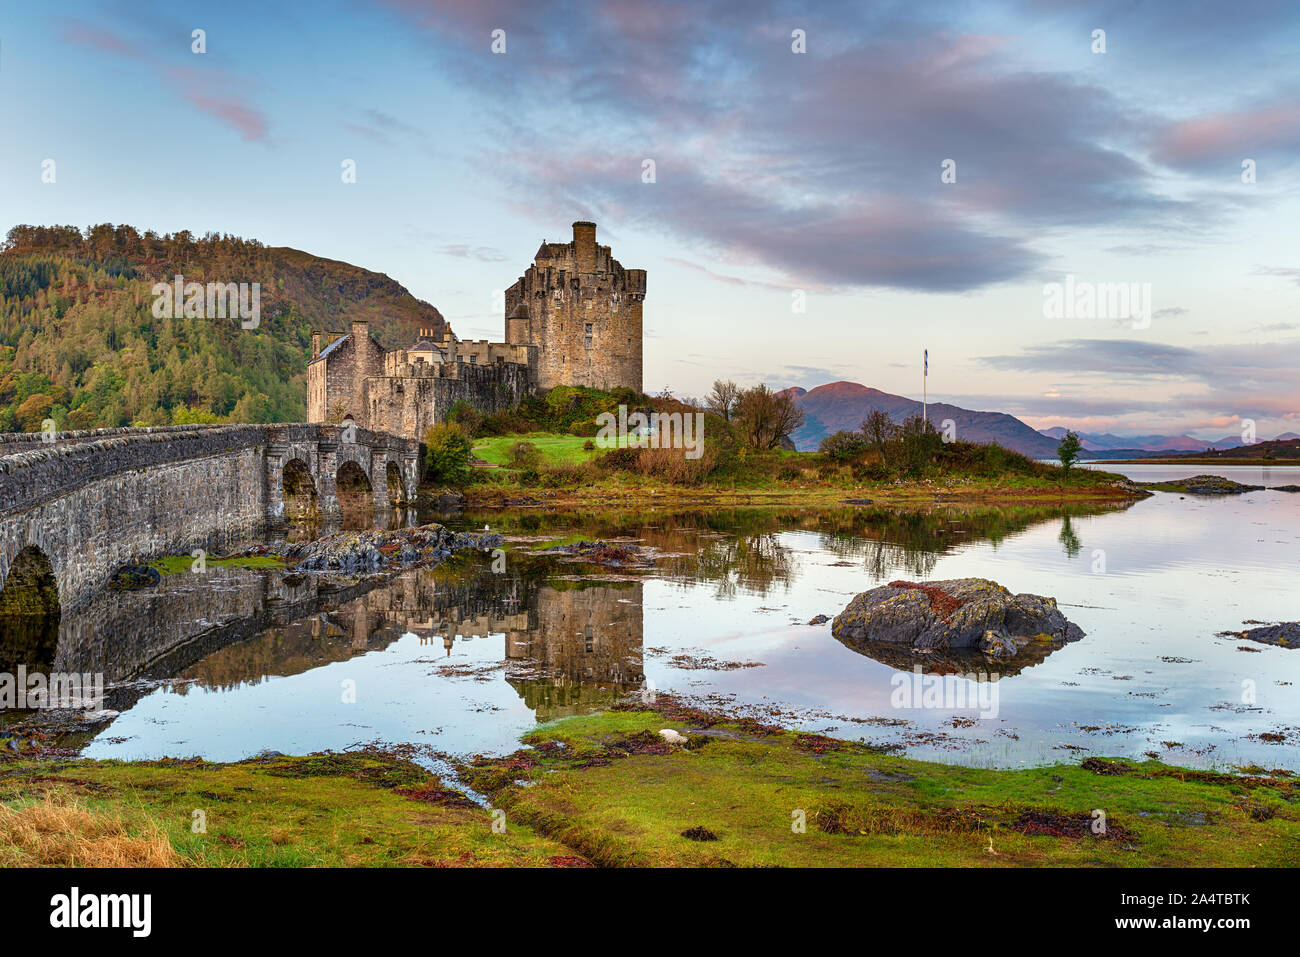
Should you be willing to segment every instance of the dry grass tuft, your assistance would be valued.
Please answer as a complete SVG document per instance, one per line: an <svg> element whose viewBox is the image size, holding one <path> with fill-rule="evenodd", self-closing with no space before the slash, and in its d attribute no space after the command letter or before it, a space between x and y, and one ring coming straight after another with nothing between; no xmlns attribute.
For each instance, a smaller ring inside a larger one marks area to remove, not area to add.
<svg viewBox="0 0 1300 957"><path fill-rule="evenodd" d="M161 828L151 823L142 827L140 836L132 836L121 818L113 814L93 811L74 801L46 796L41 801L15 806L0 804L0 867L176 867L182 862Z"/></svg>

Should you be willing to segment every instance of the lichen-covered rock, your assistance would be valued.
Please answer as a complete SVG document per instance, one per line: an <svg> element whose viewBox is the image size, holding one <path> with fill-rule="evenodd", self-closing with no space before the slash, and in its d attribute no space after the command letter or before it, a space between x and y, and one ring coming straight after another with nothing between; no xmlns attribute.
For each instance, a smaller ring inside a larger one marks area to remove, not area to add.
<svg viewBox="0 0 1300 957"><path fill-rule="evenodd" d="M997 583L980 577L921 583L896 581L857 595L832 623L832 636L847 644L875 644L904 645L915 651L962 649L981 652L998 660L1009 658L1030 641L1062 643L1084 638L1084 632L1058 610L1055 599L1031 594L1014 594Z"/></svg>
<svg viewBox="0 0 1300 957"><path fill-rule="evenodd" d="M1002 660L1014 657L1018 651L1018 645L1012 636L1000 634L993 630L988 630L985 634L979 645L980 650L985 654L997 660Z"/></svg>

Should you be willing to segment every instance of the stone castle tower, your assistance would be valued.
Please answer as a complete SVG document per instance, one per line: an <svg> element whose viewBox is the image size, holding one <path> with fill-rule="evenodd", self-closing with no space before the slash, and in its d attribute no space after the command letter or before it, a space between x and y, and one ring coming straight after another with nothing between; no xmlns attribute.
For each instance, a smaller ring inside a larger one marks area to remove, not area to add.
<svg viewBox="0 0 1300 957"><path fill-rule="evenodd" d="M538 347L538 386L544 390L559 385L574 385L605 389L621 387L642 391L642 304L646 289L646 270L625 268L611 256L610 247L596 245L596 223L574 222L572 243L541 243L533 264L505 293L505 343Z"/></svg>

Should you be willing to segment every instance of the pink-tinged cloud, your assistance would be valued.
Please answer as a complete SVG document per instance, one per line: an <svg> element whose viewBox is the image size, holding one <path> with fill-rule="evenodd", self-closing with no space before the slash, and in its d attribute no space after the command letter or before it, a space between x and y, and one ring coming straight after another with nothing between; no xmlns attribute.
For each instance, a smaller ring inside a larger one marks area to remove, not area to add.
<svg viewBox="0 0 1300 957"><path fill-rule="evenodd" d="M188 66L168 66L147 55L142 48L106 29L79 20L69 19L62 23L63 38L68 42L82 47L144 63L154 70L172 86L178 88L185 99L195 108L216 118L239 132L243 139L252 142L265 142L269 123L264 113L240 95L229 92L236 80L223 71L203 70ZM212 92L213 88L219 88L222 92Z"/></svg>
<svg viewBox="0 0 1300 957"><path fill-rule="evenodd" d="M62 36L67 42L80 46L123 57L142 61L147 59L143 51L133 43L105 29L74 18L64 19L61 25Z"/></svg>
<svg viewBox="0 0 1300 957"><path fill-rule="evenodd" d="M188 67L173 67L166 70L168 77L190 104L238 131L243 139L250 142L265 142L269 123L264 113L238 94L228 92L229 78L200 69ZM224 92L213 92L212 87L217 86L219 80Z"/></svg>
<svg viewBox="0 0 1300 957"><path fill-rule="evenodd" d="M268 125L265 115L258 109L235 97L210 95L194 90L185 92L186 99L198 109L211 115L239 131L243 139L250 142L265 142Z"/></svg>
<svg viewBox="0 0 1300 957"><path fill-rule="evenodd" d="M1220 162L1238 164L1245 158L1256 158L1268 151L1300 147L1300 102L1288 102L1255 110L1214 114L1173 123L1162 130L1155 138L1151 150L1153 158L1169 166L1182 167L1199 167Z"/></svg>

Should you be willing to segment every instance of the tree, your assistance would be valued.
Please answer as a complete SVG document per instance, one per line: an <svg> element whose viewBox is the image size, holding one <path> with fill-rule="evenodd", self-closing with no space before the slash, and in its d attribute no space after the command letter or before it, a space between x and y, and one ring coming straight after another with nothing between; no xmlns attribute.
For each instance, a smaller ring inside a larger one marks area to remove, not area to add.
<svg viewBox="0 0 1300 957"><path fill-rule="evenodd" d="M721 417L729 423L736 411L736 406L740 391L739 387L732 381L716 380L713 384L712 390L705 400L706 408Z"/></svg>
<svg viewBox="0 0 1300 957"><path fill-rule="evenodd" d="M773 447L783 438L787 438L794 431L802 426L805 421L805 415L795 403L794 397L788 392L783 392L775 396L774 428L776 433L773 443Z"/></svg>
<svg viewBox="0 0 1300 957"><path fill-rule="evenodd" d="M42 431L42 425L49 415L54 403L48 395L38 394L29 397L18 406L14 413L16 419L24 432L33 433Z"/></svg>
<svg viewBox="0 0 1300 957"><path fill-rule="evenodd" d="M804 414L795 404L789 393L774 393L765 385L761 384L739 393L735 404L734 419L745 444L757 450L767 450L776 448L782 439L804 423Z"/></svg>
<svg viewBox="0 0 1300 957"><path fill-rule="evenodd" d="M886 450L888 442L895 436L896 428L891 418L882 410L874 408L863 422L860 428L867 441L877 452L883 465L887 465L887 457Z"/></svg>
<svg viewBox="0 0 1300 957"><path fill-rule="evenodd" d="M434 483L447 484L457 484L462 480L470 458L472 447L470 439L458 425L451 423L443 423L432 428L426 435L426 466L429 479Z"/></svg>
<svg viewBox="0 0 1300 957"><path fill-rule="evenodd" d="M1082 447L1078 435L1072 431L1068 431L1058 446L1057 455L1062 467L1062 482L1068 479L1069 471L1078 459Z"/></svg>

